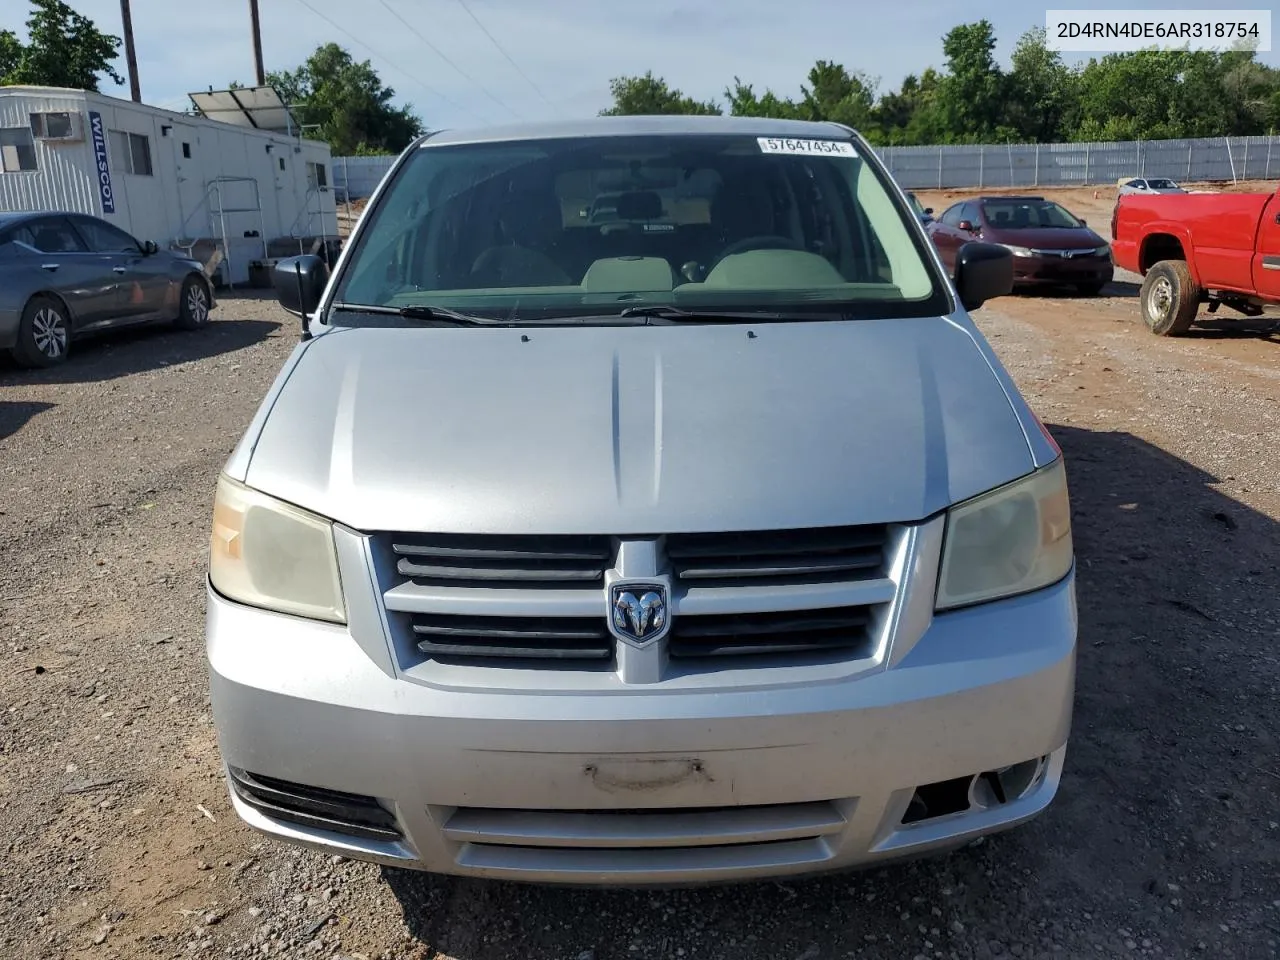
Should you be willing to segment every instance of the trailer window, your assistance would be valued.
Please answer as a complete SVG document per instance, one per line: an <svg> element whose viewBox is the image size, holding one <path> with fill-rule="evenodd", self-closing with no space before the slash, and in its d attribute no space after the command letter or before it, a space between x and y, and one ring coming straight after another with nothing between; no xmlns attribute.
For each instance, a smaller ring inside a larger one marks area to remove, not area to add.
<svg viewBox="0 0 1280 960"><path fill-rule="evenodd" d="M127 174L151 176L153 172L149 140L147 136L123 131L109 130L114 163Z"/></svg>
<svg viewBox="0 0 1280 960"><path fill-rule="evenodd" d="M321 163L308 162L307 166L308 184L311 189L323 189L327 188L327 178L325 166Z"/></svg>
<svg viewBox="0 0 1280 960"><path fill-rule="evenodd" d="M37 170L37 165L33 139L30 129L25 127L14 127L12 128L0 128L0 171L5 173Z"/></svg>

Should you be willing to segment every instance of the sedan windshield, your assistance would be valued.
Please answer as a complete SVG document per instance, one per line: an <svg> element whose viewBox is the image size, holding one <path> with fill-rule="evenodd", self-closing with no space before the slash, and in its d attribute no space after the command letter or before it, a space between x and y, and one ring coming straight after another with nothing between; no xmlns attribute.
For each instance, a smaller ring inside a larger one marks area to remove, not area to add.
<svg viewBox="0 0 1280 960"><path fill-rule="evenodd" d="M998 229L1049 228L1080 228L1085 225L1060 205L1051 201L1010 198L1006 200L984 202L984 212L988 223Z"/></svg>
<svg viewBox="0 0 1280 960"><path fill-rule="evenodd" d="M903 317L946 314L950 300L905 209L880 170L864 158L853 140L777 140L752 136L684 134L574 138L433 145L429 141L408 155L366 217L336 288L336 300L349 307L329 322L344 324L373 322L353 308L359 304L392 309L431 306L504 321L611 316L633 305L669 305L685 311L755 312L775 318L784 315Z"/></svg>

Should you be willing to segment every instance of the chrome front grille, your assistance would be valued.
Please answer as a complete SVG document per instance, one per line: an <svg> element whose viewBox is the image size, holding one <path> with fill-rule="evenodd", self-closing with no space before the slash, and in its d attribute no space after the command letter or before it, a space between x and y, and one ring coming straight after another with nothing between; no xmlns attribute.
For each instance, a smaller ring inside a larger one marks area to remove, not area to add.
<svg viewBox="0 0 1280 960"><path fill-rule="evenodd" d="M583 536L504 536L380 534L371 539L375 570L400 667L423 677L447 675L450 682L486 682L457 669L551 670L587 674L616 671L627 682L657 682L665 678L738 668L774 668L873 659L883 645L906 566L900 562L908 528L891 524L853 527L637 537ZM610 627L608 585L619 581L666 583L669 630L651 643L622 641Z"/></svg>

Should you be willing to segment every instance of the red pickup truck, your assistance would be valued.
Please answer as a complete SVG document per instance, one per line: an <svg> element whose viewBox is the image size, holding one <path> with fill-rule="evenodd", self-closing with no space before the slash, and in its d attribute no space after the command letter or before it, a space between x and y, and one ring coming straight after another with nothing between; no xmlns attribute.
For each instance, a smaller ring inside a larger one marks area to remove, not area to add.
<svg viewBox="0 0 1280 960"><path fill-rule="evenodd" d="M1220 193L1208 194L1120 195L1111 217L1112 254L1115 265L1144 276L1140 297L1143 320L1153 333L1164 336L1184 334L1196 319L1202 302L1212 314L1223 304L1249 316L1258 316L1266 304L1280 304L1280 191L1273 193Z"/></svg>

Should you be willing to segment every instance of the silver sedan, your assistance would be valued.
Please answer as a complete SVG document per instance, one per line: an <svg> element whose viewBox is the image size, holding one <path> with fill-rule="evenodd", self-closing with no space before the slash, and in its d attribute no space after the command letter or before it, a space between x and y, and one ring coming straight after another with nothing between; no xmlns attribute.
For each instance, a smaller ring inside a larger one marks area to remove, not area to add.
<svg viewBox="0 0 1280 960"><path fill-rule="evenodd" d="M214 300L213 290L199 262L159 248L151 241L142 242L104 220L79 213L38 212L30 213L0 213L0 349L7 349L21 367L50 367L66 360L73 339L85 333L159 320L172 321L181 329L199 329L207 323Z"/></svg>

